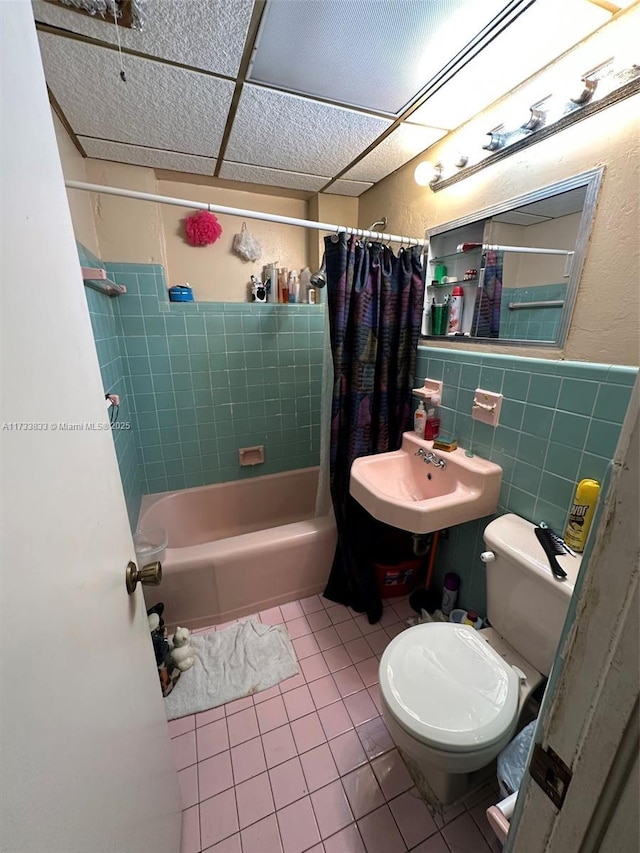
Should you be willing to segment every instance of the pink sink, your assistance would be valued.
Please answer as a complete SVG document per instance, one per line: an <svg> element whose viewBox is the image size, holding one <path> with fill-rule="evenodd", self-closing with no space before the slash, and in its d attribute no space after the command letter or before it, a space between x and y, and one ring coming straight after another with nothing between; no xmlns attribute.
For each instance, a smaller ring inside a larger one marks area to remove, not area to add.
<svg viewBox="0 0 640 853"><path fill-rule="evenodd" d="M358 458L352 464L350 479L350 494L375 518L389 525L415 533L426 533L459 524L496 512L502 476L501 466L477 456L468 457L461 447L452 452L433 451L433 442L420 439L412 431L403 434L401 450ZM437 459L446 462L446 468L441 468L432 462L428 463L417 454L421 450L426 453L434 452Z"/></svg>

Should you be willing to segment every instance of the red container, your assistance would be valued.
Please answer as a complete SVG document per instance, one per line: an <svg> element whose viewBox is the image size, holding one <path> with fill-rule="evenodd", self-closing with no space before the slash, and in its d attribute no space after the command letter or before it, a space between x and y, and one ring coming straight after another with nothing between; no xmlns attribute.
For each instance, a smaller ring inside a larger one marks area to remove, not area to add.
<svg viewBox="0 0 640 853"><path fill-rule="evenodd" d="M415 584L421 564L420 559L405 561L391 565L375 563L376 576L381 598L391 598L410 594Z"/></svg>

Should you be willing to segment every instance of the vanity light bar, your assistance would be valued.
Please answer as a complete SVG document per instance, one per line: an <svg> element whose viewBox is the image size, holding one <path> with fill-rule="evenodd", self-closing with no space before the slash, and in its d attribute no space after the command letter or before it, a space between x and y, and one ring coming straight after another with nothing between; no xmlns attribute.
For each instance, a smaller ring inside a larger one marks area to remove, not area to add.
<svg viewBox="0 0 640 853"><path fill-rule="evenodd" d="M429 185L434 193L447 187L510 155L550 136L608 107L640 92L640 64L635 63L630 66L616 69L613 58L609 58L581 75L581 90L554 109L554 97L551 93L529 106L530 117L521 125L509 128L502 122L487 132L488 140L481 147L487 154L469 166L469 155L463 152L441 160L434 165L424 162L416 167L414 178L419 185Z"/></svg>

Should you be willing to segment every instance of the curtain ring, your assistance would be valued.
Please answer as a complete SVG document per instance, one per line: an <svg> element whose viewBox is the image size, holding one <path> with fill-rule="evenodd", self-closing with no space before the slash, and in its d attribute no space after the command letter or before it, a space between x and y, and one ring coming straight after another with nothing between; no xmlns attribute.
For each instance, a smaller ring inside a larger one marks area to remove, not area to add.
<svg viewBox="0 0 640 853"><path fill-rule="evenodd" d="M335 234L331 235L331 242L335 244L339 241L339 238L340 230L338 229L337 228Z"/></svg>

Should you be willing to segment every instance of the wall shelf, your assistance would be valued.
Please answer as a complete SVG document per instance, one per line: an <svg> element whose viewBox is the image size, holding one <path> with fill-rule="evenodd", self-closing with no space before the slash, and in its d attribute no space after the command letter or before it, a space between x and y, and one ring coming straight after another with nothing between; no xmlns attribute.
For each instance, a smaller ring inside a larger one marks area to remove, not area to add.
<svg viewBox="0 0 640 853"><path fill-rule="evenodd" d="M441 255L440 256L429 259L429 263L434 264L442 263L447 261L451 262L458 259L464 258L468 258L480 253L482 251L482 247L478 247L465 252L458 252Z"/></svg>
<svg viewBox="0 0 640 853"><path fill-rule="evenodd" d="M124 285L120 285L108 279L106 275L106 270L101 268L85 267L81 267L81 271L85 287L88 287L111 297L117 296L126 293L127 289Z"/></svg>
<svg viewBox="0 0 640 853"><path fill-rule="evenodd" d="M435 284L431 283L426 285L427 287L438 288L451 288L457 286L461 286L478 285L478 276L470 279L461 279L454 282L443 282Z"/></svg>

